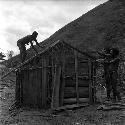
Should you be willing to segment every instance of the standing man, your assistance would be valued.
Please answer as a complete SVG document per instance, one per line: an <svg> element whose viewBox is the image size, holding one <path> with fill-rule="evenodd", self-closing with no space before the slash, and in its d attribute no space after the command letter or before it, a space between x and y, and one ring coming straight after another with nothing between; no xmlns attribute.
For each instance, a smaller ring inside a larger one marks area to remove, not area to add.
<svg viewBox="0 0 125 125"><path fill-rule="evenodd" d="M35 30L32 34L33 35L28 35L23 38L18 40L17 43L18 48L19 47L22 64L24 62L27 54L26 53L26 44L29 45L29 43L30 43L32 47L36 52L37 53L38 53L36 49L33 45L33 41L37 42L36 43L36 46L37 44L40 48L39 42L38 44L36 37L37 39L38 34Z"/></svg>
<svg viewBox="0 0 125 125"><path fill-rule="evenodd" d="M112 90L113 94L113 99L114 103L117 99L120 100L121 100L121 98L120 94L117 89L118 75L118 68L120 60L119 57L119 50L116 48L110 48L108 49L104 49L106 50L105 53L101 54L100 53L98 54L103 55L104 59L102 63L103 63L104 67L104 73L106 86L107 92L107 99L109 100L111 99L110 95Z"/></svg>
<svg viewBox="0 0 125 125"><path fill-rule="evenodd" d="M121 100L121 98L120 94L117 89L118 77L118 68L120 60L119 57L119 50L116 48L112 48L111 51L112 58L110 62L109 70L110 76L110 83L112 88L113 96L113 101L114 101L118 100L116 99Z"/></svg>

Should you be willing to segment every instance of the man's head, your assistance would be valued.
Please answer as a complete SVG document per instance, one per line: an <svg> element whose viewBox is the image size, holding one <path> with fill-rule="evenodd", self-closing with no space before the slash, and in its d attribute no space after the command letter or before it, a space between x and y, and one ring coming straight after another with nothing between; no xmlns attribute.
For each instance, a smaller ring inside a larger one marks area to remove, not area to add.
<svg viewBox="0 0 125 125"><path fill-rule="evenodd" d="M38 34L35 30L32 34L33 38L36 38Z"/></svg>

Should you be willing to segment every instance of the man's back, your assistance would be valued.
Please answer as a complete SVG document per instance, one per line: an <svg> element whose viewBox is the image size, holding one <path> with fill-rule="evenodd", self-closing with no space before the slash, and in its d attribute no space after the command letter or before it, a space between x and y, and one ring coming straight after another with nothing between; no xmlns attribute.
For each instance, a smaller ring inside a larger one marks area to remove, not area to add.
<svg viewBox="0 0 125 125"><path fill-rule="evenodd" d="M34 46L33 47L33 42L31 41L35 41L38 46L40 47L39 43L38 43L36 38L37 38L38 33L35 31L31 34L33 35L28 35L22 38L17 41L17 46L19 47L21 58L21 60L23 63L26 57L26 53L27 55L26 50L26 43L28 45L30 43L32 47L36 52L37 53L38 53Z"/></svg>
<svg viewBox="0 0 125 125"><path fill-rule="evenodd" d="M28 35L22 38L17 41L17 46L19 44L23 45L27 44L32 41L33 41L32 35Z"/></svg>

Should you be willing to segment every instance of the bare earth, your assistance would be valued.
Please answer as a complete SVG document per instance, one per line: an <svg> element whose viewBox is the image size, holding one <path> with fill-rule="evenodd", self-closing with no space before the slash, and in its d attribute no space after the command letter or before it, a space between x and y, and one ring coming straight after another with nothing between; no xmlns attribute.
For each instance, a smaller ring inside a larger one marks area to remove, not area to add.
<svg viewBox="0 0 125 125"><path fill-rule="evenodd" d="M13 110L13 112L10 112L9 109L10 105L11 106L14 101L15 89L15 83L11 81L12 82L6 80L6 82L0 82L1 86L0 106L0 125L125 125L125 109L117 110L113 110L107 111L97 110L97 108L99 105L100 104L93 105L86 107L73 110L69 110L58 113L55 115L49 112L51 111L47 110L41 110L27 109ZM12 79L15 81L14 75L11 79ZM6 85L1 85L4 83L6 83ZM11 77L7 78L10 79L10 78Z"/></svg>

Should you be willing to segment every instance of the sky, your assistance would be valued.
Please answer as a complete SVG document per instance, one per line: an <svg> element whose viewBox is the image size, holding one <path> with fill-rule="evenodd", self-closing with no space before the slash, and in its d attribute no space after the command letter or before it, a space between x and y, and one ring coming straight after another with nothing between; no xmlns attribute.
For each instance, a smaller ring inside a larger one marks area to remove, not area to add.
<svg viewBox="0 0 125 125"><path fill-rule="evenodd" d="M13 50L15 54L19 54L19 49L18 51L17 43L18 39L23 38L24 36L32 34L33 31L37 31L38 33L39 34L37 38L38 42L42 42L44 40L49 37L58 30L67 24L76 19L95 7L107 1L108 0L45 0L47 1L41 0L0 0L0 52L2 52L6 54L8 50Z"/></svg>

